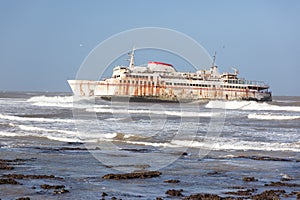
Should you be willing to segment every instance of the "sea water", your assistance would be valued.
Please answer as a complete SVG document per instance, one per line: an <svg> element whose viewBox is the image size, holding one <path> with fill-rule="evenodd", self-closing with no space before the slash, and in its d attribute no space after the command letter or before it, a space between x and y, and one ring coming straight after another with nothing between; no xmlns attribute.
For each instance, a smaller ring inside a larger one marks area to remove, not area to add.
<svg viewBox="0 0 300 200"><path fill-rule="evenodd" d="M240 186L257 189L256 194L267 189L265 184L273 181L280 181L284 174L292 177L291 183L300 183L300 97L277 97L271 102L237 101L202 101L190 103L154 103L106 101L100 99L75 97L64 93L0 93L0 159L32 158L36 159L19 165L11 171L0 170L1 175L10 173L35 174L51 174L64 179L58 180L20 180L23 185L0 185L0 199L10 199L28 195L34 199L75 199L99 199L104 191L110 198L114 196L123 199L154 199L158 197L168 197L165 193L168 189L183 189L183 195L204 192L212 193L224 196L233 187ZM105 180L101 177L108 173L125 173L144 170L157 170L162 172L161 177L149 179L123 180ZM59 196L39 188L42 183L63 184L70 192ZM244 183L241 178L245 176L254 176L258 181L251 183ZM284 158L288 161L262 160L252 159L256 157ZM288 192L299 191L300 187L283 187ZM170 179L181 180L176 184L164 183Z"/></svg>

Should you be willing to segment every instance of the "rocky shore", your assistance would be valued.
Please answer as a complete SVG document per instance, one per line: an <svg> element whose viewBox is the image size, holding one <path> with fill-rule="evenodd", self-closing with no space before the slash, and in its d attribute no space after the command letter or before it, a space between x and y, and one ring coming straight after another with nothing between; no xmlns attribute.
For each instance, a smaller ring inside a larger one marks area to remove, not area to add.
<svg viewBox="0 0 300 200"><path fill-rule="evenodd" d="M181 180L175 173L174 176L166 175L166 171L152 171L141 170L130 173L117 173L97 174L91 179L101 184L104 181L113 187L119 182L126 184L133 180L140 180L147 188L147 184L155 182L159 186L163 185L166 188L162 195L156 197L157 200L168 199L197 200L244 200L248 199L259 200L300 199L300 184L296 183L292 177L286 177L273 181L263 183L261 176L256 177L251 174L245 176L245 173L239 177L240 185L228 186L226 191L221 193L189 192L184 186L189 183L185 180ZM36 194L47 199L47 195L57 196L62 199L69 197L65 195L78 192L70 184L67 177L62 176L58 174L37 174L21 173L25 166L34 166L34 163L39 163L41 158L29 158L27 159L15 158L13 159L0 159L0 186L5 185L13 188L17 186L21 188L25 188L30 192L14 199L24 200L35 199L34 194ZM268 162L274 161L279 162L290 162L297 163L298 160L280 158L265 156L239 156L238 159L247 159ZM130 199L130 197L123 196L121 193L112 192L111 188L98 189L99 199ZM86 149L81 147L65 147L61 148L54 148L58 154L63 151L74 152L86 152ZM221 176L224 172L216 169L206 173L206 177L216 177ZM142 196L135 196L135 199L146 198ZM34 180L38 180L33 186L31 182ZM105 166L109 170L112 166ZM44 151L46 148L39 148ZM0 192L0 199L3 198ZM81 179L73 179L78 181ZM184 156L182 159L186 159Z"/></svg>

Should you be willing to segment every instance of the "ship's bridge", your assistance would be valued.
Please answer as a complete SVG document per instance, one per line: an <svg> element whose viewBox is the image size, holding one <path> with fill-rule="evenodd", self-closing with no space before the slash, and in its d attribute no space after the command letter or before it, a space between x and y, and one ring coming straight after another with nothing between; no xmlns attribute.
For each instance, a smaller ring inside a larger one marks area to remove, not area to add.
<svg viewBox="0 0 300 200"><path fill-rule="evenodd" d="M121 75L129 72L128 68L123 66L118 66L113 69L113 73L112 77L115 78L122 76Z"/></svg>
<svg viewBox="0 0 300 200"><path fill-rule="evenodd" d="M176 72L175 67L174 69L173 65L166 63L161 62L157 62L151 61L152 62L148 62L148 66L147 66L151 71L156 72L167 72L169 73Z"/></svg>

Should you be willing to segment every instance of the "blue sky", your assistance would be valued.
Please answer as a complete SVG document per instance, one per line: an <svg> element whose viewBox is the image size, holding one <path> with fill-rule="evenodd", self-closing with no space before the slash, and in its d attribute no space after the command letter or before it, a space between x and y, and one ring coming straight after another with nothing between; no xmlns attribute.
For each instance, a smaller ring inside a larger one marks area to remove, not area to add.
<svg viewBox="0 0 300 200"><path fill-rule="evenodd" d="M102 1L40 0L0 0L0 70L0 90L27 91L70 91L66 80L75 78L77 71L84 59L95 46L109 37L122 31L134 28L147 27L161 27L173 29L188 35L196 40L212 55L217 50L217 63L222 71L228 71L230 66L238 67L241 76L251 80L262 80L270 84L274 95L300 95L300 1L294 0L250 0L246 1L232 0L223 1L219 0L203 1L197 0L193 1L155 0L148 1L134 0L121 1L111 0Z"/></svg>

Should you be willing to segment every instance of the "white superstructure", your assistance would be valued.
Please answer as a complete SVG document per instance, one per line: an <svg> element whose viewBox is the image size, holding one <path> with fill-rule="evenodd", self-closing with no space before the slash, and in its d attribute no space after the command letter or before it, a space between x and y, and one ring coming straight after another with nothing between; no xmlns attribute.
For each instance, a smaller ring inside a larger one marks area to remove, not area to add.
<svg viewBox="0 0 300 200"><path fill-rule="evenodd" d="M86 96L98 96L105 99L109 99L113 97L130 98L133 100L144 101L152 100L163 101L182 101L186 102L200 100L247 100L268 101L272 100L272 96L268 86L262 82L254 81L249 81L238 77L238 72L235 68L233 73L219 73L218 67L213 63L209 70L200 70L193 73L187 72L178 72L171 64L160 62L148 62L148 66L135 66L134 63L134 48L130 56L130 62L129 67L121 66L116 66L113 70L112 77L101 81L75 80L67 80L75 95Z"/></svg>

